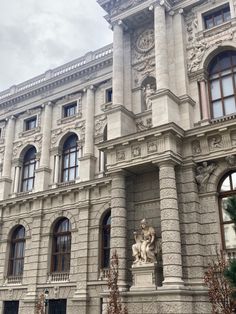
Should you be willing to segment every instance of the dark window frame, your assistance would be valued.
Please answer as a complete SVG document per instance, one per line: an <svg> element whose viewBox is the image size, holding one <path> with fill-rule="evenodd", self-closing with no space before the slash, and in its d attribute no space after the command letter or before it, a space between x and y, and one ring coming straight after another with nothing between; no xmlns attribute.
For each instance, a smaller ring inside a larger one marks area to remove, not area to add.
<svg viewBox="0 0 236 314"><path fill-rule="evenodd" d="M73 134L68 137L64 143L62 152L62 156L61 175L61 182L67 182L75 180L78 175L79 171L79 163L78 159L80 156L80 151L78 145L78 136L75 134ZM71 180L70 175L70 171L73 170L74 169L73 177ZM73 159L71 158L73 154L75 154L75 158L74 163L72 163ZM70 146L70 142L72 143L73 140L75 140L75 145ZM65 166L66 161L65 163L66 158L68 158L68 166ZM68 147L65 146L69 145L68 146Z"/></svg>
<svg viewBox="0 0 236 314"><path fill-rule="evenodd" d="M101 258L100 263L101 269L105 269L109 268L110 264L110 252L111 248L110 244L111 240L111 209L109 209L104 215L102 219L101 226ZM107 236L109 237L109 241L105 241L105 237ZM105 245L105 242L108 242L108 245Z"/></svg>
<svg viewBox="0 0 236 314"><path fill-rule="evenodd" d="M71 250L71 238L72 240L71 231L71 225L69 219L65 218L62 218L58 220L53 229L52 242L51 266L51 273L69 273L70 271ZM64 240L62 239L65 238L67 242L67 246L65 251L62 251L60 246L60 250L58 252L57 245L58 241ZM58 231L58 230L63 223L66 223L68 227L66 231ZM64 257L66 257L66 260L69 260L69 263L67 264L68 268L64 267L62 262ZM54 261L57 260L57 263Z"/></svg>
<svg viewBox="0 0 236 314"><path fill-rule="evenodd" d="M74 102L67 104L63 106L63 117L65 118L75 116L77 112L77 102Z"/></svg>
<svg viewBox="0 0 236 314"><path fill-rule="evenodd" d="M28 150L25 154L23 162L22 171L21 190L23 192L28 192L33 190L35 181L35 173L37 160L36 159L36 151L35 147L32 147L28 149ZM35 152L31 153L34 154L34 157L28 158L27 155L28 153L29 155L31 150ZM32 179L32 188L29 188L29 184L31 181ZM33 175L30 176L30 170L31 172L33 167ZM27 176L25 176L25 171L27 171Z"/></svg>
<svg viewBox="0 0 236 314"><path fill-rule="evenodd" d="M112 102L113 92L112 87L111 87L105 90L105 99L106 103L108 103Z"/></svg>
<svg viewBox="0 0 236 314"><path fill-rule="evenodd" d="M37 126L37 116L36 116L29 118L25 120L25 131L29 131L35 129Z"/></svg>
<svg viewBox="0 0 236 314"><path fill-rule="evenodd" d="M18 225L13 232L10 242L10 252L9 257L8 272L8 276L12 276L14 277L21 276L23 275L24 267L25 247L25 229L22 225ZM24 234L24 236L23 237L19 237L19 236L22 230ZM16 264L17 263L18 265L21 264L21 267L17 269ZM19 255L18 256L19 252L23 252L23 255ZM22 247L19 251L20 246L22 246Z"/></svg>
<svg viewBox="0 0 236 314"><path fill-rule="evenodd" d="M227 3L222 6L218 7L213 10L207 12L203 14L204 27L207 31L208 30L212 28L223 24L231 20L231 12L229 3ZM220 16L222 22L218 23L217 20ZM208 21L212 22L210 27Z"/></svg>
<svg viewBox="0 0 236 314"><path fill-rule="evenodd" d="M213 58L209 65L208 70L208 89L210 105L210 110L212 119L216 119L221 118L227 115L233 115L236 111L236 61L235 63L236 57L236 51L223 51ZM231 77L232 78L233 86L233 94L228 95L224 97L223 86L223 79L227 77ZM211 89L211 85L214 81L218 81L219 82L220 90L220 97L213 100L212 95ZM235 111L231 113L226 113L225 99L226 100L231 98L234 97L235 107ZM221 67L220 62L220 58L224 59L223 58L223 56L228 54L229 59L230 63L230 67L222 68ZM219 116L215 116L214 113L214 103L219 102L217 101L221 101L221 108L223 115ZM217 67L219 71L211 71L211 65L214 65L215 61L216 63L215 67ZM225 73L228 69L228 73L226 75Z"/></svg>
<svg viewBox="0 0 236 314"><path fill-rule="evenodd" d="M228 251L232 250L232 249L226 247L225 234L224 230L224 226L227 225L233 224L234 223L230 220L224 221L223 216L222 200L225 198L235 196L236 198L236 186L234 189L233 186L232 174L235 173L236 173L236 171L231 171L224 175L220 181L218 191L219 195L218 199L218 203L220 215L220 224L221 234L222 246L223 250L227 250ZM221 190L223 183L229 176L230 188L231 189L227 191L223 191ZM234 250L236 250L236 246L235 248Z"/></svg>

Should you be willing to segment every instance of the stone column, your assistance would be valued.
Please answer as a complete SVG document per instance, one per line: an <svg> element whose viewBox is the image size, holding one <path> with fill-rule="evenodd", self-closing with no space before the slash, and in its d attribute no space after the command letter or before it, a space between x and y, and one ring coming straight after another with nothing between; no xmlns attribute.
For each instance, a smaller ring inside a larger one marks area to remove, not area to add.
<svg viewBox="0 0 236 314"><path fill-rule="evenodd" d="M119 287L125 289L126 289L127 285L126 277L127 257L127 219L126 200L125 177L124 172L119 172L112 175L111 200L111 257L115 249L117 253L119 258Z"/></svg>
<svg viewBox="0 0 236 314"><path fill-rule="evenodd" d="M14 186L13 193L15 194L19 191L19 187L20 171L20 165L17 165L15 168L15 175Z"/></svg>
<svg viewBox="0 0 236 314"><path fill-rule="evenodd" d="M51 135L52 115L52 104L53 103L49 102L45 105L44 114L44 116L42 128L43 137L42 140L42 148L40 162L40 167L44 167L49 168L49 165L50 153L49 153L51 141Z"/></svg>
<svg viewBox="0 0 236 314"><path fill-rule="evenodd" d="M36 174L36 179L35 190L37 191L41 191L47 189L49 184L50 178L50 153L51 137L52 115L52 104L53 103L49 102L44 106L44 115L42 123L42 146L40 159L39 168L35 170Z"/></svg>
<svg viewBox="0 0 236 314"><path fill-rule="evenodd" d="M162 243L162 250L163 266L164 278L163 285L173 285L178 286L183 285L182 274L182 265L181 248L180 229L179 216L177 195L176 186L175 165L172 159L159 163L160 194L161 223Z"/></svg>
<svg viewBox="0 0 236 314"><path fill-rule="evenodd" d="M169 83L168 64L168 60L167 39L166 24L165 9L164 5L161 5L157 4L154 8L154 21L155 43L155 51L156 73L156 84L157 90L164 89L169 89Z"/></svg>
<svg viewBox="0 0 236 314"><path fill-rule="evenodd" d="M123 31L123 26L122 21L120 21L114 25L113 30L113 84L113 104L116 105L124 105L124 52Z"/></svg>
<svg viewBox="0 0 236 314"><path fill-rule="evenodd" d="M95 105L95 101L94 86L90 86L87 90L87 98L86 109L86 113L85 136L85 141L84 152L84 156L89 155L93 155L94 153L94 123Z"/></svg>
<svg viewBox="0 0 236 314"><path fill-rule="evenodd" d="M202 120L209 120L210 118L209 108L208 104L208 100L206 86L206 81L203 79L199 81L200 90L201 104L202 116Z"/></svg>
<svg viewBox="0 0 236 314"><path fill-rule="evenodd" d="M13 151L13 145L15 129L15 118L13 115L12 117L8 119L6 130L5 139L5 148L3 160L2 177L0 180L0 200L7 198L9 196L11 189L12 191L11 184L12 183L11 174L12 159Z"/></svg>
<svg viewBox="0 0 236 314"><path fill-rule="evenodd" d="M85 132L85 137L84 156L80 158L80 166L79 177L80 181L86 181L90 180L94 178L95 168L95 160L96 160L94 156L94 125L95 103L95 90L94 86L91 86L85 90L87 93L86 113Z"/></svg>
<svg viewBox="0 0 236 314"><path fill-rule="evenodd" d="M56 154L55 156L55 160L54 175L54 182L56 185L59 181L59 157L60 159L59 154Z"/></svg>
<svg viewBox="0 0 236 314"><path fill-rule="evenodd" d="M3 164L3 168L2 177L10 179L11 177L11 168L12 158L13 146L15 127L15 117L13 116L10 118L9 118L6 129L5 142L5 148Z"/></svg>

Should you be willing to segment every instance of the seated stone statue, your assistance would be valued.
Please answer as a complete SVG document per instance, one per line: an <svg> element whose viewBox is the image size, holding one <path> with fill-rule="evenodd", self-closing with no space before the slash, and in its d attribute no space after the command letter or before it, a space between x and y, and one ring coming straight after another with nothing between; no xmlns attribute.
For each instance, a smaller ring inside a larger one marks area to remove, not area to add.
<svg viewBox="0 0 236 314"><path fill-rule="evenodd" d="M133 264L142 263L152 263L156 262L157 248L157 242L156 233L153 227L149 226L148 225L146 219L143 219L140 224L141 226L141 233L134 232L134 236L136 243L132 245L132 247L133 255L135 259L133 263Z"/></svg>

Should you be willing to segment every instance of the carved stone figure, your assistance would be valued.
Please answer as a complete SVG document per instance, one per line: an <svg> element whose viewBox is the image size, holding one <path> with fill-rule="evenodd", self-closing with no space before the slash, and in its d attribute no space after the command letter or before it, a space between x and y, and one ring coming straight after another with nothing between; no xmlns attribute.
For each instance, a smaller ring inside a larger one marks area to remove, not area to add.
<svg viewBox="0 0 236 314"><path fill-rule="evenodd" d="M220 136L213 136L215 137L211 137L209 140L209 144L210 150L213 150L218 148L222 148L222 137Z"/></svg>
<svg viewBox="0 0 236 314"><path fill-rule="evenodd" d="M140 225L141 227L141 231L140 233L134 232L134 236L136 243L132 245L132 249L134 260L133 264L142 263L153 263L156 261L157 249L157 242L156 233L153 227L149 226L145 218L141 221Z"/></svg>
<svg viewBox="0 0 236 314"><path fill-rule="evenodd" d="M143 92L144 90L144 97L146 108L146 110L148 110L152 108L152 103L151 96L155 94L155 90L152 88L150 84L147 84L145 88L144 86Z"/></svg>
<svg viewBox="0 0 236 314"><path fill-rule="evenodd" d="M236 162L236 156L234 155L230 155L226 157L225 158L225 159L229 166L235 166Z"/></svg>
<svg viewBox="0 0 236 314"><path fill-rule="evenodd" d="M200 142L196 140L197 141L193 141L192 144L192 150L194 155L200 154L201 152Z"/></svg>
<svg viewBox="0 0 236 314"><path fill-rule="evenodd" d="M204 190L206 186L208 180L210 176L217 167L218 166L214 163L213 163L209 165L208 164L207 162L203 162L202 165L197 167L197 171L196 180L199 185L200 189Z"/></svg>

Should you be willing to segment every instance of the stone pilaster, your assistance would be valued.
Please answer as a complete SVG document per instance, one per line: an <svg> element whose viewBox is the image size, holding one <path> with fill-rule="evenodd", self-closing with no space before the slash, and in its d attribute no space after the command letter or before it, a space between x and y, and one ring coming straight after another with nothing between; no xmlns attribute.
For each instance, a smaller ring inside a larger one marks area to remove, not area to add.
<svg viewBox="0 0 236 314"><path fill-rule="evenodd" d="M123 29L123 25L122 21L118 21L120 22L115 23L113 29L113 74L114 72L113 79L113 104L116 105L124 105L124 48Z"/></svg>
<svg viewBox="0 0 236 314"><path fill-rule="evenodd" d="M15 175L14 179L13 192L15 194L19 192L20 180L21 167L22 163L21 160L18 160L18 164L15 167Z"/></svg>
<svg viewBox="0 0 236 314"><path fill-rule="evenodd" d="M157 4L154 8L154 21L155 43L155 51L156 73L156 79L157 77L156 84L157 90L164 89L168 89L169 87L168 61L167 39L166 24L165 10L165 6Z"/></svg>
<svg viewBox="0 0 236 314"><path fill-rule="evenodd" d="M161 225L162 243L162 250L163 266L164 278L163 285L183 286L182 273L181 241L180 236L180 227L178 205L176 186L175 164L172 160L168 160L159 164L160 192Z"/></svg>
<svg viewBox="0 0 236 314"><path fill-rule="evenodd" d="M74 304L76 304L79 313L86 314L87 312L88 293L87 289L88 271L88 251L89 229L89 211L90 207L89 200L90 194L89 190L82 190L79 192L80 206L79 218L78 227L78 248L75 253L77 257L77 286L72 300Z"/></svg>
<svg viewBox="0 0 236 314"><path fill-rule="evenodd" d="M91 86L85 90L87 93L86 114L85 134L85 138L84 155L80 160L80 169L79 178L81 181L85 181L90 180L94 178L95 168L95 160L96 160L94 156L94 125L95 103L95 90L94 86Z"/></svg>
<svg viewBox="0 0 236 314"><path fill-rule="evenodd" d="M5 139L5 149L3 161L2 177L0 181L0 200L4 199L8 197L11 190L11 185L12 181L11 176L12 156L13 150L13 145L15 130L15 117L13 116L8 119L6 130Z"/></svg>
<svg viewBox="0 0 236 314"><path fill-rule="evenodd" d="M118 255L119 259L119 287L122 289L126 289L127 283L126 279L127 257L126 249L127 243L127 220L126 197L126 191L125 174L122 172L112 174L111 200L111 257L114 251L116 251Z"/></svg>
<svg viewBox="0 0 236 314"><path fill-rule="evenodd" d="M52 114L52 104L53 103L49 102L44 106L44 116L42 126L42 135L43 133L42 142L42 147L39 167L36 171L36 179L35 190L38 191L44 190L48 188L49 181L50 177L50 154L51 136Z"/></svg>

